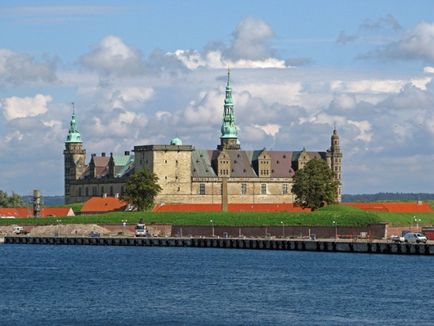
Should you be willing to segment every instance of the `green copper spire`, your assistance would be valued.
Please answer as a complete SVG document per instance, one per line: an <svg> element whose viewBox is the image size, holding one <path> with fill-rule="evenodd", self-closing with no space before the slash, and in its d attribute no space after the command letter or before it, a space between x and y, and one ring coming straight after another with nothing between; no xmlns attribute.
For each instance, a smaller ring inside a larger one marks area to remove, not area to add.
<svg viewBox="0 0 434 326"><path fill-rule="evenodd" d="M69 129L66 141L66 143L81 143L81 137L79 132L77 128L77 126L75 114L75 110L74 103L72 103L72 105L73 111Z"/></svg>
<svg viewBox="0 0 434 326"><path fill-rule="evenodd" d="M221 139L235 139L237 142L238 140L237 130L235 122L234 106L232 96L232 90L230 78L230 71L228 67L228 73L226 89L225 94L224 107L224 111L223 120L221 128Z"/></svg>

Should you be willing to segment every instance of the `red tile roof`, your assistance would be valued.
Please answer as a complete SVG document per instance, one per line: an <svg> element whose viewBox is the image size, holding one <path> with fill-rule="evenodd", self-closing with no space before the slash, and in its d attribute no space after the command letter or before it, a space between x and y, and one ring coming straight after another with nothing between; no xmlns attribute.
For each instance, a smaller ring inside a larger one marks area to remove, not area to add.
<svg viewBox="0 0 434 326"><path fill-rule="evenodd" d="M127 202L123 201L118 198L112 197L93 197L86 201L81 209L81 213L85 214L100 213L116 211L124 210L128 204Z"/></svg>
<svg viewBox="0 0 434 326"><path fill-rule="evenodd" d="M75 215L72 209L67 207L45 207L47 208L42 208L40 213L42 217L50 217L57 216L61 217L66 216L73 216ZM0 216L11 216L19 218L33 217L33 209L24 207L26 208L0 208Z"/></svg>
<svg viewBox="0 0 434 326"><path fill-rule="evenodd" d="M73 216L75 215L72 209L68 207L47 207L41 209L41 216L47 217L50 216Z"/></svg>
<svg viewBox="0 0 434 326"><path fill-rule="evenodd" d="M374 202L372 203L345 203L344 205L355 207L363 210L372 211L397 212L407 213L430 212L434 212L434 211L427 203L407 202L386 202L380 203Z"/></svg>

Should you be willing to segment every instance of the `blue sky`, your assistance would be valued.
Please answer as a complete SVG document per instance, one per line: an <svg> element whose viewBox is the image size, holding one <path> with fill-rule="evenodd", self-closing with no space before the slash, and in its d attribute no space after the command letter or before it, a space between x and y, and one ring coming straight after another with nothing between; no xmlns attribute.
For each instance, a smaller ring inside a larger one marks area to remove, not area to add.
<svg viewBox="0 0 434 326"><path fill-rule="evenodd" d="M63 194L63 162L62 151L71 113L70 102L76 102L79 126L88 153L121 152L139 144L164 143L176 135L199 148L215 148L218 142L226 66L231 65L238 126L242 148L298 149L327 150L332 126L337 124L344 152L344 193L369 193L381 191L397 191L432 192L434 181L433 155L434 121L434 2L428 1L207 1L2 1L0 7L0 189L27 194L37 187L47 194Z"/></svg>

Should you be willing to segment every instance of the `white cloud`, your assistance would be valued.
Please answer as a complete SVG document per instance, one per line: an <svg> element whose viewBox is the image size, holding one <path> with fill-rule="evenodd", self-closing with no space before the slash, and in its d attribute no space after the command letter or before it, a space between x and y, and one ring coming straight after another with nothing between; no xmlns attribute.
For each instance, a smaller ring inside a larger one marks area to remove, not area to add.
<svg viewBox="0 0 434 326"><path fill-rule="evenodd" d="M272 124L260 125L256 124L253 126L262 130L268 135L275 137L276 135L279 131L281 127L281 125L276 124Z"/></svg>
<svg viewBox="0 0 434 326"><path fill-rule="evenodd" d="M245 17L239 24L233 33L233 39L229 46L223 46L217 49L208 49L201 53L195 50L186 50L180 49L166 54L168 57L175 58L181 62L184 66L191 70L203 67L207 68L218 69L229 67L234 68L278 68L280 69L288 67L288 64L283 60L276 57L273 50L270 46L269 42L274 37L274 33L271 27L263 20L251 17ZM303 58L304 62L309 59Z"/></svg>
<svg viewBox="0 0 434 326"><path fill-rule="evenodd" d="M15 52L8 49L0 49L0 82L4 83L21 84L27 82L52 82L56 80L56 64L54 60L37 61L29 55Z"/></svg>
<svg viewBox="0 0 434 326"><path fill-rule="evenodd" d="M355 126L359 131L359 135L356 136L354 140L360 140L367 143L371 142L373 135L372 130L372 126L370 122L365 120L361 121L356 121L348 120L347 122L351 125Z"/></svg>
<svg viewBox="0 0 434 326"><path fill-rule="evenodd" d="M126 106L135 106L140 105L151 99L154 94L154 90L152 88L140 87L126 87L113 90L111 99L112 107L118 107L123 108Z"/></svg>
<svg viewBox="0 0 434 326"><path fill-rule="evenodd" d="M401 59L420 60L428 62L434 62L434 23L422 22L413 28L405 31L398 39L387 44L381 47L375 52L367 54L367 57L376 57L394 59Z"/></svg>
<svg viewBox="0 0 434 326"><path fill-rule="evenodd" d="M220 123L222 118L221 111L222 113L223 99L223 93L216 90L212 90L208 92L201 92L198 99L191 102L185 110L183 114L186 122L190 125L200 125L205 126L216 125Z"/></svg>
<svg viewBox="0 0 434 326"><path fill-rule="evenodd" d="M427 67L424 67L423 71L426 73L434 74L434 67L429 66L425 66Z"/></svg>
<svg viewBox="0 0 434 326"><path fill-rule="evenodd" d="M400 80L394 80L390 79L388 80L364 80L348 81L336 80L331 82L330 86L332 91L351 93L398 93L406 83L406 81Z"/></svg>
<svg viewBox="0 0 434 326"><path fill-rule="evenodd" d="M14 140L21 141L23 140L24 136L20 131L17 130L7 134L4 138L5 142L8 143Z"/></svg>
<svg viewBox="0 0 434 326"><path fill-rule="evenodd" d="M344 110L349 110L355 107L357 103L356 97L352 94L347 94L343 93L345 94L336 94L333 99L331 104L330 105L339 109Z"/></svg>
<svg viewBox="0 0 434 326"><path fill-rule="evenodd" d="M303 91L303 87L301 83L297 82L283 82L279 83L255 83L241 84L236 87L238 91L244 91L249 92L252 96L261 98L265 101L270 104L276 102L287 105L299 105L301 102L301 96Z"/></svg>
<svg viewBox="0 0 434 326"><path fill-rule="evenodd" d="M228 67L244 69L247 68L276 68L281 69L286 67L286 61L275 58L268 58L260 60L242 59L238 59L236 60L224 57L221 51L210 51L203 56L197 51L177 50L173 53L167 53L167 56L176 58L184 64L188 69L193 70L199 68L224 69Z"/></svg>
<svg viewBox="0 0 434 326"><path fill-rule="evenodd" d="M257 60L263 60L272 57L272 51L269 46L268 42L274 37L274 33L270 25L269 25L263 20L251 17L247 17L241 21L233 33L233 41L230 48L225 53L228 57L237 60L243 59L256 61Z"/></svg>
<svg viewBox="0 0 434 326"><path fill-rule="evenodd" d="M32 117L40 115L45 113L49 110L47 107L48 103L52 101L52 97L48 95L37 94L33 97L11 97L2 99L0 102L3 109L3 114L6 120L11 120L21 118Z"/></svg>
<svg viewBox="0 0 434 326"><path fill-rule="evenodd" d="M122 39L116 36L109 35L105 37L94 47L92 51L84 55L80 58L80 62L85 66L107 75L113 74L119 76L130 76L144 73L144 65L141 53L137 50L125 44Z"/></svg>

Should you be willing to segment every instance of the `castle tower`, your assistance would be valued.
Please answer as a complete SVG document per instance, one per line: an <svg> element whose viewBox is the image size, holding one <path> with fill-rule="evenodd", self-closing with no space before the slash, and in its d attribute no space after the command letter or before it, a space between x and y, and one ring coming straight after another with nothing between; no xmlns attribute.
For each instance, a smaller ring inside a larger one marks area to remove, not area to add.
<svg viewBox="0 0 434 326"><path fill-rule="evenodd" d="M71 194L71 181L79 179L83 173L85 169L86 152L83 147L80 134L77 128L74 105L73 103L73 111L69 129L67 137L65 143L64 158L65 198L65 203L69 204L69 203L73 202L72 198L75 194Z"/></svg>
<svg viewBox="0 0 434 326"><path fill-rule="evenodd" d="M232 96L232 89L230 81L230 71L228 68L228 73L226 89L225 94L224 107L223 120L221 128L220 145L216 148L220 150L227 149L240 149L240 144L238 139L237 130L235 122L234 106Z"/></svg>
<svg viewBox="0 0 434 326"><path fill-rule="evenodd" d="M331 139L331 146L327 153L327 160L329 165L331 169L336 175L336 180L341 183L342 171L342 153L340 149L340 144L339 137L337 133L336 127L335 127L332 134ZM342 189L342 185L340 183L338 190L338 202L342 201L341 200Z"/></svg>

